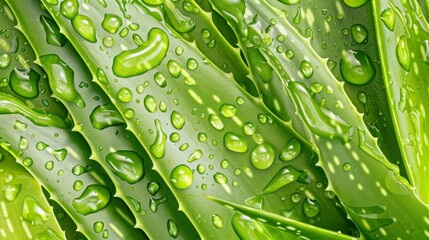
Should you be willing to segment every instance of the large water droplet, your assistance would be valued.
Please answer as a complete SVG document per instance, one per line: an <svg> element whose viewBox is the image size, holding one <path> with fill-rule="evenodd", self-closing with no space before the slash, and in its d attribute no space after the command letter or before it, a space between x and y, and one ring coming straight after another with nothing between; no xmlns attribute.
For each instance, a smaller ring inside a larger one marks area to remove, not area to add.
<svg viewBox="0 0 429 240"><path fill-rule="evenodd" d="M120 16L113 14L105 14L104 18L102 22L102 26L104 30L112 34L115 34L119 29L122 25L122 19Z"/></svg>
<svg viewBox="0 0 429 240"><path fill-rule="evenodd" d="M98 106L91 112L90 116L90 120L93 127L100 130L112 126L116 126L124 123L124 120L121 115L113 104L113 103L110 102L105 105L102 105Z"/></svg>
<svg viewBox="0 0 429 240"><path fill-rule="evenodd" d="M297 139L293 138L291 139L290 139L282 150L280 154L279 158L284 161L290 161L294 159L298 156L301 151L301 145L299 141Z"/></svg>
<svg viewBox="0 0 429 240"><path fill-rule="evenodd" d="M304 171L297 170L297 169L291 166L286 166L279 170L276 174L264 188L262 192L262 194L268 194L274 192L283 187L293 182L297 181L301 183L308 183L308 175L309 174Z"/></svg>
<svg viewBox="0 0 429 240"><path fill-rule="evenodd" d="M44 210L37 201L33 198L29 196L24 197L24 201L21 213L21 217L32 225L34 226L43 224L45 222L49 219L50 215L48 211Z"/></svg>
<svg viewBox="0 0 429 240"><path fill-rule="evenodd" d="M252 164L255 168L263 170L269 168L273 163L275 158L275 154L273 146L269 143L265 142L255 147L252 151L250 156L250 160Z"/></svg>
<svg viewBox="0 0 429 240"><path fill-rule="evenodd" d="M40 75L35 71L31 68L26 70L19 70L15 68L11 73L10 76L10 86L12 90L13 91L17 94L23 97L31 99L37 97L39 93L38 84L40 79Z"/></svg>
<svg viewBox="0 0 429 240"><path fill-rule="evenodd" d="M399 39L399 40L396 47L396 52L397 58L401 66L404 70L408 72L410 70L411 64L411 57L408 45L408 41L406 36L404 35L402 35Z"/></svg>
<svg viewBox="0 0 429 240"><path fill-rule="evenodd" d="M231 132L227 132L224 136L224 146L229 150L234 152L243 153L247 151L248 149L248 144L246 139L240 135Z"/></svg>
<svg viewBox="0 0 429 240"><path fill-rule="evenodd" d="M78 213L83 215L87 215L98 211L105 207L109 203L111 195L109 191L106 187L99 185L89 185L78 198L73 199L72 205Z"/></svg>
<svg viewBox="0 0 429 240"><path fill-rule="evenodd" d="M150 151L153 155L155 157L159 159L163 157L164 157L165 153L166 143L167 135L162 131L161 124L159 120L155 120L156 133L156 137L154 142L150 147Z"/></svg>
<svg viewBox="0 0 429 240"><path fill-rule="evenodd" d="M64 35L60 33L60 30L58 26L55 22L54 20L49 17L42 15L40 18L40 22L45 32L46 36L46 42L51 45L60 47L64 46L67 41L67 39Z"/></svg>
<svg viewBox="0 0 429 240"><path fill-rule="evenodd" d="M126 78L136 76L142 74L151 69L159 65L166 56L169 45L169 41L168 37L166 33L160 29L156 28L153 28L149 31L147 41L143 43L135 49L129 50L124 51L115 57L113 63L112 69L114 74L119 77L123 77Z"/></svg>
<svg viewBox="0 0 429 240"><path fill-rule="evenodd" d="M344 80L352 84L358 85L362 85L366 84L374 78L375 74L375 68L371 59L365 52L358 50L356 51L350 50L343 53L343 57L340 61L340 71L342 76Z"/></svg>
<svg viewBox="0 0 429 240"><path fill-rule="evenodd" d="M79 35L88 41L92 43L93 43L97 42L96 35L96 29L93 22L89 17L84 15L78 14L72 20L72 25L73 27Z"/></svg>
<svg viewBox="0 0 429 240"><path fill-rule="evenodd" d="M143 160L137 153L133 151L128 151L120 150L112 153L109 153L106 157L106 161L109 165L114 173L121 179L131 184L133 184L139 181L143 178L144 173L143 164Z"/></svg>
<svg viewBox="0 0 429 240"><path fill-rule="evenodd" d="M180 165L175 167L172 171L170 175L170 181L175 188L180 189L185 189L191 186L193 182L193 173L191 169L188 166L184 165Z"/></svg>
<svg viewBox="0 0 429 240"><path fill-rule="evenodd" d="M391 31L393 31L395 23L395 15L392 9L390 8L386 8L381 14L381 19L386 27Z"/></svg>
<svg viewBox="0 0 429 240"><path fill-rule="evenodd" d="M48 54L40 57L40 61L48 76L49 80L49 84L55 96L65 101L72 102L76 103L79 107L84 107L85 105L81 96L76 90L74 83L74 72L58 55L54 54Z"/></svg>
<svg viewBox="0 0 429 240"><path fill-rule="evenodd" d="M63 2L62 0L60 7L60 11L62 15L69 19L72 19L78 14L79 4L77 1L78 0L64 0Z"/></svg>

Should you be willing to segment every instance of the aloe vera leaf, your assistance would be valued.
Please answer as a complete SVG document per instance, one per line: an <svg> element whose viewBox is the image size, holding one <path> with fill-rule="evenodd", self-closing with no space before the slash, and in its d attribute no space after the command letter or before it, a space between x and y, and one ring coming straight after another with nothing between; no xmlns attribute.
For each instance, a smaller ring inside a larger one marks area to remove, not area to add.
<svg viewBox="0 0 429 240"><path fill-rule="evenodd" d="M60 117L64 119L67 115L67 111L61 103L49 96L53 93L46 87L48 83L43 70L38 65L34 63L35 56L28 43L21 33L15 29L16 20L10 8L6 5L4 1L0 1L0 57L0 91L10 94L24 102L36 110L42 113L50 112L54 112Z"/></svg>
<svg viewBox="0 0 429 240"><path fill-rule="evenodd" d="M111 124L106 123L109 119L103 119L98 116L103 113L96 111L107 104L109 100L103 91L92 80L92 75L80 58L76 58L77 54L69 42L62 47L50 45L45 41L46 35L41 24L34 25L34 19L49 18L49 14L40 9L37 2L27 3L35 5L30 12L23 9L23 1L9 1L10 6L18 18L19 28L23 30L30 42L35 48L35 52L42 67L48 72L48 77L61 75L49 72L51 68L59 63L53 60L59 60L74 71L73 79L69 81L74 84L75 95L79 95L84 107L78 105L71 101L64 100L61 95L57 95L58 99L62 101L69 111L75 121L74 129L81 133L92 149L91 159L96 160L104 168L116 187L116 196L122 198L127 204L136 218L136 227L143 229L150 238L163 238L195 239L199 237L190 222L183 213L178 211L178 205L170 190L165 184L159 174L152 170L152 164L147 154L135 138L125 128L124 120L120 117L109 116ZM125 165L125 160L114 162L117 157L135 160L134 164ZM171 232L167 223L177 227L178 231ZM49 79L51 86L56 86L55 79ZM111 108L109 112L116 112L116 108ZM132 169L126 169L127 165ZM156 191L151 189L155 187Z"/></svg>
<svg viewBox="0 0 429 240"><path fill-rule="evenodd" d="M426 116L429 109L429 104L425 99L428 95L429 82L425 81L425 76L429 72L427 51L429 51L429 24L423 15L417 1L388 1L384 2L373 2L375 23L377 28L377 37L380 48L381 60L385 77L386 90L390 99L389 103L397 135L397 141L400 146L411 184L416 187L417 193L424 202L429 203L429 192L425 186L429 179L427 172L429 165L428 155L429 151L429 123ZM390 18L387 17L387 13L391 13ZM386 27L391 25L393 29Z"/></svg>
<svg viewBox="0 0 429 240"><path fill-rule="evenodd" d="M15 158L7 152L0 148L0 186L2 190L0 197L0 201L1 209L0 216L2 220L0 224L0 234L3 239L39 239L43 236L52 236L52 239L65 239L65 235L58 224L51 207L46 200L39 183L20 164L16 163ZM40 218L34 217L34 211L40 209L43 213Z"/></svg>
<svg viewBox="0 0 429 240"><path fill-rule="evenodd" d="M261 105L260 101L241 91L228 75L211 65L205 65L201 62L204 57L183 42L167 35L168 31L160 22L144 9L131 4L126 5L126 9L121 12L115 4L106 4L106 8L93 1L78 10L81 15L93 17L95 37L99 43L92 43L79 35L67 19L58 13L60 6L43 2L66 35L89 67L92 73L99 76L96 81L110 97L123 116L128 108L136 111L133 119L126 119L130 131L134 133L152 156L155 170L159 171L177 197L180 207L189 217L203 238L234 237L234 232L229 224L215 225L211 223L214 213L224 219L224 223L229 221L233 213L214 204L203 197L202 193L212 193L240 202L260 194L269 180L286 164L276 159L286 143L297 136L287 126L280 124L271 116L265 114L269 111ZM310 194L320 202L322 208L330 209L320 215L321 221L314 224L339 222L332 227L342 230L349 228L349 223L343 218L341 209L334 206L331 200L323 197L324 189L315 186L318 181L324 181L321 171L314 167L311 161L312 152L298 136L297 142L302 145L301 152L291 164L298 169L307 170L314 181L300 189L308 190L297 195ZM296 206L287 196L301 184L295 182L287 186L284 201L272 195L266 195L265 208L279 213L283 208ZM262 171L253 166L250 160L250 153L261 143L264 148L268 143L265 136L269 136L274 158L268 157L268 163L273 160L272 167L259 165L259 159L252 160L257 167L269 169ZM127 16L121 19L125 24L116 34L122 32L123 39L100 28L105 13ZM131 65L120 65L131 63L128 54L141 50L152 53L156 50L158 56L146 60L151 65L135 62ZM128 28L129 23L140 26L140 31L152 41L144 42L141 36L131 31L126 37L122 28ZM107 51L101 51L99 47L103 38L109 36L115 38L115 46ZM303 220L310 221L301 208L302 201L298 201L298 211ZM162 100L167 107L165 114L158 105ZM180 46L183 50L182 56L178 57L175 50ZM177 69L182 69L180 78L174 79ZM135 76L128 75L136 70L145 72ZM235 117L227 117L230 113L229 108L233 113L237 110ZM113 64L115 57L125 61ZM225 105L223 113L219 110L223 103L230 103ZM149 50L142 50L145 46L153 46ZM267 181L251 181L254 179L267 179ZM244 135L243 126L249 135ZM251 123L245 125L244 118ZM206 86L217 86L212 88Z"/></svg>
<svg viewBox="0 0 429 240"><path fill-rule="evenodd" d="M365 4L357 8L352 8L346 5L343 0L327 1L312 1L304 0L297 4L291 5L285 4L275 0L269 0L268 3L285 12L287 20L300 31L301 35L309 39L314 50L323 58L329 58L328 63L328 67L339 81L344 82L344 89L347 94L354 105L359 112L364 113L363 119L369 130L376 139L381 150L389 161L399 166L401 175L407 178L407 173L405 169L405 165L402 159L392 121L385 89L377 45L377 41L372 8L371 4ZM341 63L344 62L343 55L350 50L356 52L361 51L368 55L374 67L375 73L372 80L370 78L368 83L361 85L357 85L344 80L341 71ZM298 10L302 13L300 21L294 20ZM321 91L320 86L315 84L313 88L316 91ZM284 49L285 52L292 49Z"/></svg>
<svg viewBox="0 0 429 240"><path fill-rule="evenodd" d="M239 49L235 48L227 41L219 30L215 26L211 16L201 9L199 5L196 2L187 0L175 1L168 0L158 7L162 9L161 12L167 26L174 31L184 39L194 44L211 62L224 71L228 73L232 73L236 82L252 95L257 96L257 94L254 83L247 77L249 70L241 58L240 55ZM177 26L171 23L170 19L177 15L175 22L180 22L183 26L185 22L189 22L187 31L180 31ZM150 10L154 8L140 0L139 2Z"/></svg>
<svg viewBox="0 0 429 240"><path fill-rule="evenodd" d="M342 239L347 240L358 239L353 237L321 228L316 227L312 225L293 220L277 214L275 214L261 210L255 209L251 207L227 201L217 198L210 196L205 196L209 199L228 208L230 208L250 217L255 218L264 223L267 223L280 229L286 232L292 233L300 239Z"/></svg>
<svg viewBox="0 0 429 240"><path fill-rule="evenodd" d="M85 234L89 239L102 239L106 238L117 239L125 237L131 239L139 239L146 238L142 231L133 228L135 223L124 203L112 196L114 188L108 178L97 163L88 161L89 152L85 142L78 133L74 133L69 130L52 127L37 126L23 116L16 114L0 114L2 125L0 130L1 146L13 155L47 190L51 194L51 198L59 203L78 225L78 230ZM32 218L44 220L42 212L31 212ZM1 93L1 102L5 94Z"/></svg>
<svg viewBox="0 0 429 240"><path fill-rule="evenodd" d="M363 236L370 238L381 236L386 238L401 237L423 238L428 232L428 224L424 221L429 213L427 206L421 201L407 181L400 176L397 167L389 163L379 149L374 138L370 134L363 121L360 113L355 109L347 106L353 106L345 93L341 83L337 81L327 67L326 60L319 57L314 51L307 40L302 37L285 19L280 11L275 9L264 1L237 1L232 7L230 1L212 1L217 10L224 15L237 17L227 19L236 31L238 38L259 49L270 63L285 85L285 93L293 100L296 109L312 136L312 142L316 145L320 159L318 164L324 169L329 181L330 187L338 196L352 220L357 226ZM275 52L276 36L282 34L288 39L280 45L292 43L297 50L291 63L284 55ZM327 90L314 95L310 95L310 84L318 80ZM312 75L305 78L305 72L293 66L300 66L304 60L311 65L314 71ZM264 31L270 25L270 35L261 36L261 30ZM412 225L416 222L420 222L419 226ZM260 42L254 40L260 38ZM272 24L274 18L276 23ZM323 104L318 103L323 100Z"/></svg>

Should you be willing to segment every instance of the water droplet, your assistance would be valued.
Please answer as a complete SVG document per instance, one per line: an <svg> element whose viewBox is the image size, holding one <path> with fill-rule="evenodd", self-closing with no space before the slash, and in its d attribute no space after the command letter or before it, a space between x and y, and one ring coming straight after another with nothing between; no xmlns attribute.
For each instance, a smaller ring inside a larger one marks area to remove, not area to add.
<svg viewBox="0 0 429 240"><path fill-rule="evenodd" d="M297 139L293 138L288 141L286 145L282 150L280 154L279 158L284 161L290 161L294 159L298 156L301 151L301 145L299 141Z"/></svg>
<svg viewBox="0 0 429 240"><path fill-rule="evenodd" d="M124 87L119 90L116 96L118 100L124 103L129 103L133 99L133 95L132 91L128 88Z"/></svg>
<svg viewBox="0 0 429 240"><path fill-rule="evenodd" d="M224 125L222 121L218 115L214 114L210 114L209 117L209 121L210 123L216 130L221 131L224 129Z"/></svg>
<svg viewBox="0 0 429 240"><path fill-rule="evenodd" d="M80 180L76 180L73 184L73 189L76 191L80 191L83 187L83 182Z"/></svg>
<svg viewBox="0 0 429 240"><path fill-rule="evenodd" d="M163 73L162 72L158 72L154 75L154 79L157 84L162 88L166 87L167 85L167 79Z"/></svg>
<svg viewBox="0 0 429 240"><path fill-rule="evenodd" d="M63 149L54 150L52 151L52 155L59 161L61 162L62 161L66 158L67 154L67 150L63 148Z"/></svg>
<svg viewBox="0 0 429 240"><path fill-rule="evenodd" d="M100 185L90 185L86 187L86 188L78 198L73 199L72 205L78 213L83 215L87 215L98 211L105 207L109 203L110 199L110 194L109 190L105 187Z"/></svg>
<svg viewBox="0 0 429 240"><path fill-rule="evenodd" d="M62 15L69 19L72 19L78 14L79 4L77 1L78 0L64 0L63 2L62 0L60 7L60 11Z"/></svg>
<svg viewBox="0 0 429 240"><path fill-rule="evenodd" d="M166 56L169 44L169 40L167 34L159 28L153 28L149 31L147 41L143 43L135 49L129 50L124 51L118 55L114 57L112 69L114 74L119 77L123 77L126 78L136 76L142 74L159 65Z"/></svg>
<svg viewBox="0 0 429 240"><path fill-rule="evenodd" d="M29 196L25 196L23 205L21 213L21 217L32 225L35 226L40 225L47 221L48 220L50 216L49 212L42 208L38 202L33 198Z"/></svg>
<svg viewBox="0 0 429 240"><path fill-rule="evenodd" d="M93 228L96 233L101 233L104 228L104 223L102 221L98 221L94 223Z"/></svg>
<svg viewBox="0 0 429 240"><path fill-rule="evenodd" d="M201 131L198 135L198 140L201 142L206 142L207 140L207 134L206 134L202 132Z"/></svg>
<svg viewBox="0 0 429 240"><path fill-rule="evenodd" d="M247 152L248 148L248 144L246 139L240 135L231 132L227 132L224 136L224 146L229 150L235 152L242 153Z"/></svg>
<svg viewBox="0 0 429 240"><path fill-rule="evenodd" d="M116 176L130 184L136 183L142 179L144 174L143 160L136 152L132 151L119 150L115 152L109 153L106 157L106 161Z"/></svg>
<svg viewBox="0 0 429 240"><path fill-rule="evenodd" d="M103 39L103 44L106 48L110 48L114 46L115 42L114 38L109 36L105 37Z"/></svg>
<svg viewBox="0 0 429 240"><path fill-rule="evenodd" d="M192 58L189 58L187 61L187 68L190 70L196 70L198 67L198 61Z"/></svg>
<svg viewBox="0 0 429 240"><path fill-rule="evenodd" d="M204 165L200 164L197 166L197 172L200 174L204 174L206 170L206 167Z"/></svg>
<svg viewBox="0 0 429 240"><path fill-rule="evenodd" d="M182 70L182 68L179 63L173 60L169 60L167 65L168 67L169 72L174 78L178 78L181 74Z"/></svg>
<svg viewBox="0 0 429 240"><path fill-rule="evenodd" d="M344 3L350 7L357 8L362 6L368 2L370 0L344 0Z"/></svg>
<svg viewBox="0 0 429 240"><path fill-rule="evenodd" d="M395 15L392 9L390 8L386 8L381 14L381 19L385 26L391 31L393 31L395 23Z"/></svg>
<svg viewBox="0 0 429 240"><path fill-rule="evenodd" d="M165 196L162 197L157 199L151 198L149 201L149 208L153 213L157 212L159 205L166 202L169 199Z"/></svg>
<svg viewBox="0 0 429 240"><path fill-rule="evenodd" d="M269 143L262 143L262 144L255 147L251 153L250 159L252 164L255 168L263 170L269 168L273 163L275 158L275 154L273 146Z"/></svg>
<svg viewBox="0 0 429 240"><path fill-rule="evenodd" d="M11 57L8 53L4 53L0 55L0 69L4 69L6 68L10 65L11 61Z"/></svg>
<svg viewBox="0 0 429 240"><path fill-rule="evenodd" d="M104 30L112 34L115 34L119 29L122 25L122 19L120 16L113 14L105 14L102 22L102 26Z"/></svg>
<svg viewBox="0 0 429 240"><path fill-rule="evenodd" d="M45 32L46 38L46 42L50 45L60 47L64 46L67 41L67 39L61 32L60 34L60 29L54 20L49 17L43 15L41 16L40 17L40 22Z"/></svg>
<svg viewBox="0 0 429 240"><path fill-rule="evenodd" d="M230 104L222 104L219 110L221 114L225 117L232 117L236 115L238 111L238 110L234 105Z"/></svg>
<svg viewBox="0 0 429 240"><path fill-rule="evenodd" d="M301 194L299 193L293 193L291 196L291 198L292 202L297 203L301 200Z"/></svg>
<svg viewBox="0 0 429 240"><path fill-rule="evenodd" d="M361 24L354 24L351 28L353 39L358 43L362 43L366 40L368 36L368 32L365 26Z"/></svg>
<svg viewBox="0 0 429 240"><path fill-rule="evenodd" d="M54 162L53 161L49 161L45 163L45 168L48 170L52 170L54 166Z"/></svg>
<svg viewBox="0 0 429 240"><path fill-rule="evenodd" d="M55 96L65 101L77 103L75 104L82 108L85 105L81 96L76 90L74 83L74 72L58 55L54 54L48 54L40 57L40 61L48 76L50 86Z"/></svg>
<svg viewBox="0 0 429 240"><path fill-rule="evenodd" d="M170 177L170 181L175 188L180 189L185 189L191 186L193 182L193 173L191 169L188 166L184 165L179 165L174 168L171 173Z"/></svg>
<svg viewBox="0 0 429 240"><path fill-rule="evenodd" d="M93 43L97 42L96 35L96 29L93 22L89 17L84 15L78 14L72 19L72 25L73 27L79 35L88 41L92 43Z"/></svg>
<svg viewBox="0 0 429 240"><path fill-rule="evenodd" d="M16 199L22 188L22 184L12 184L5 186L4 191L4 195L6 200L10 202L14 201Z"/></svg>
<svg viewBox="0 0 429 240"><path fill-rule="evenodd" d="M22 150L24 150L28 148L29 146L29 142L25 137L21 136L19 142L18 147Z"/></svg>
<svg viewBox="0 0 429 240"><path fill-rule="evenodd" d="M157 182L153 181L152 181L148 183L147 188L148 192L153 196L155 196L158 191L159 191L160 187L160 186Z"/></svg>
<svg viewBox="0 0 429 240"><path fill-rule="evenodd" d="M305 78L309 78L313 75L314 71L313 66L312 68L311 62L310 64L307 60L303 60L301 63L300 68L301 66L301 70Z"/></svg>
<svg viewBox="0 0 429 240"><path fill-rule="evenodd" d="M58 4L58 0L46 0L47 3L51 5L57 5Z"/></svg>
<svg viewBox="0 0 429 240"><path fill-rule="evenodd" d="M178 228L174 220L170 219L167 222L167 228L169 235L173 238L177 238L178 234L179 233Z"/></svg>
<svg viewBox="0 0 429 240"><path fill-rule="evenodd" d="M127 119L132 119L135 115L135 111L133 109L127 108L129 109L126 109L124 113L124 117Z"/></svg>
<svg viewBox="0 0 429 240"><path fill-rule="evenodd" d="M343 53L343 57L340 61L340 71L342 76L344 80L352 84L359 85L363 85L368 83L374 78L375 74L375 68L371 59L365 52L358 50L356 51L350 50Z"/></svg>
<svg viewBox="0 0 429 240"><path fill-rule="evenodd" d="M43 142L38 142L36 145L36 149L40 151L41 151L47 148L49 145Z"/></svg>
<svg viewBox="0 0 429 240"><path fill-rule="evenodd" d="M155 120L156 133L156 137L154 142L150 147L150 151L153 155L154 157L159 159L163 157L164 157L165 153L166 143L167 135L162 131L161 124L159 120Z"/></svg>
<svg viewBox="0 0 429 240"><path fill-rule="evenodd" d="M222 173L218 172L214 174L214 180L219 184L226 184L228 183L228 179L227 176L226 176Z"/></svg>
<svg viewBox="0 0 429 240"><path fill-rule="evenodd" d="M365 111L365 112L368 116L369 112L369 109L367 105L367 96L364 92L360 91L361 92L358 92L357 98L359 102L360 102L364 105Z"/></svg>
<svg viewBox="0 0 429 240"><path fill-rule="evenodd" d="M190 163L197 160L201 159L203 155L203 151L199 149L197 150L196 150L190 154L187 160Z"/></svg>
<svg viewBox="0 0 429 240"><path fill-rule="evenodd" d="M217 228L223 228L224 226L224 222L223 218L219 215L217 214L213 214L212 217L212 221L213 225Z"/></svg>
<svg viewBox="0 0 429 240"><path fill-rule="evenodd" d="M249 136L255 134L256 130L256 128L252 123L248 122L244 124L243 127L243 132L247 135Z"/></svg>
<svg viewBox="0 0 429 240"><path fill-rule="evenodd" d="M397 44L396 49L397 58L402 68L406 71L410 71L411 63L411 56L409 51L408 42L408 41L405 35L402 35L399 39Z"/></svg>
<svg viewBox="0 0 429 240"><path fill-rule="evenodd" d="M91 113L90 116L90 120L93 127L97 129L101 130L110 126L116 126L124 123L124 121L121 115L113 104L113 103L110 102L105 105L101 105L96 107Z"/></svg>
<svg viewBox="0 0 429 240"><path fill-rule="evenodd" d="M171 122L173 125L177 130L181 130L183 127L185 123L185 119L183 115L181 113L174 111L173 111L171 115Z"/></svg>
<svg viewBox="0 0 429 240"><path fill-rule="evenodd" d="M27 157L22 160L22 164L26 167L28 167L32 166L33 162L32 158L28 157Z"/></svg>
<svg viewBox="0 0 429 240"><path fill-rule="evenodd" d="M344 163L343 166L343 170L346 171L350 171L352 167L353 166L349 163Z"/></svg>
<svg viewBox="0 0 429 240"><path fill-rule="evenodd" d="M183 143L185 144L182 144L179 148L180 151L184 151L188 149L189 145L188 143Z"/></svg>
<svg viewBox="0 0 429 240"><path fill-rule="evenodd" d="M300 24L301 20L301 8L299 7L297 7L296 14L293 19L293 23L296 24Z"/></svg>
<svg viewBox="0 0 429 240"><path fill-rule="evenodd" d="M315 200L311 200L308 198L306 198L303 202L303 208L304 214L308 217L313 217L317 216L320 212L320 204Z"/></svg>
<svg viewBox="0 0 429 240"><path fill-rule="evenodd" d="M23 97L31 99L37 97L39 93L38 84L39 84L40 76L37 72L30 68L31 69L23 70L19 70L15 68L11 73L10 76L10 86L13 91L17 94Z"/></svg>

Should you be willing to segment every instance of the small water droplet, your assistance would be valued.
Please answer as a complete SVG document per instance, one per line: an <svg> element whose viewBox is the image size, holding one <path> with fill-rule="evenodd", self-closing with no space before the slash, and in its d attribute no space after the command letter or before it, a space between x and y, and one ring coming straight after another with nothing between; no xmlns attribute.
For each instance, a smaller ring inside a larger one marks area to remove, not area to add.
<svg viewBox="0 0 429 240"><path fill-rule="evenodd" d="M178 78L181 74L182 72L182 68L179 63L173 60L169 60L167 64L169 72L174 78Z"/></svg>
<svg viewBox="0 0 429 240"><path fill-rule="evenodd" d="M159 159L164 157L165 153L167 136L162 130L160 121L158 119L156 120L155 121L156 133L156 137L154 142L150 147L150 151L153 155L155 157Z"/></svg>
<svg viewBox="0 0 429 240"><path fill-rule="evenodd" d="M320 212L320 205L316 200L312 200L308 198L306 198L303 202L303 208L304 214L308 217L313 217L317 216Z"/></svg>
<svg viewBox="0 0 429 240"><path fill-rule="evenodd" d="M396 52L397 58L401 66L405 71L409 72L411 67L411 57L408 45L408 41L406 36L404 35L402 35L399 39L396 48Z"/></svg>
<svg viewBox="0 0 429 240"><path fill-rule="evenodd" d="M154 79L157 84L162 88L166 87L167 85L167 79L165 75L161 72L157 72L154 76Z"/></svg>
<svg viewBox="0 0 429 240"><path fill-rule="evenodd" d="M198 61L192 58L189 58L187 61L187 68L190 70L196 70L198 67Z"/></svg>
<svg viewBox="0 0 429 240"><path fill-rule="evenodd" d="M224 226L224 222L223 218L219 215L217 214L213 214L212 217L212 221L213 225L217 228L223 228Z"/></svg>
<svg viewBox="0 0 429 240"><path fill-rule="evenodd" d="M224 129L224 125L222 121L218 115L214 114L210 114L209 117L209 121L210 123L216 130L221 131Z"/></svg>
<svg viewBox="0 0 429 240"><path fill-rule="evenodd" d="M101 233L104 228L104 223L102 221L98 221L94 223L93 228L96 233Z"/></svg>
<svg viewBox="0 0 429 240"><path fill-rule="evenodd" d="M62 161L66 158L67 154L67 150L63 148L64 149L60 149L54 150L52 151L52 155L59 161L61 162Z"/></svg>
<svg viewBox="0 0 429 240"><path fill-rule="evenodd" d="M252 123L248 122L244 124L243 127L243 132L247 135L249 136L255 134L256 130L256 128Z"/></svg>
<svg viewBox="0 0 429 240"><path fill-rule="evenodd" d="M309 78L313 75L314 71L313 66L312 68L311 62L310 64L307 60L303 60L300 65L301 69L302 72L305 78Z"/></svg>
<svg viewBox="0 0 429 240"><path fill-rule="evenodd" d="M171 115L171 122L173 125L177 130L181 130L183 127L185 123L185 119L183 115L180 113L176 111L173 111Z"/></svg>
<svg viewBox="0 0 429 240"><path fill-rule="evenodd" d="M177 238L178 236L179 231L177 226L174 220L170 219L167 222L167 229L170 236L174 238Z"/></svg>
<svg viewBox="0 0 429 240"><path fill-rule="evenodd" d="M73 185L73 189L76 191L80 191L83 187L83 182L80 180L76 180Z"/></svg>
<svg viewBox="0 0 429 240"><path fill-rule="evenodd" d="M153 196L155 196L158 191L159 191L160 187L160 186L157 182L153 181L152 181L148 183L147 188L148 192Z"/></svg>
<svg viewBox="0 0 429 240"><path fill-rule="evenodd" d="M231 104L222 104L219 110L221 114L225 117L232 117L236 115L238 111L237 107Z"/></svg>
<svg viewBox="0 0 429 240"><path fill-rule="evenodd" d="M124 87L119 90L116 96L116 98L120 101L124 103L128 103L133 99L133 95L132 91L128 88Z"/></svg>
<svg viewBox="0 0 429 240"><path fill-rule="evenodd" d="M191 186L193 182L193 173L191 169L188 166L184 165L180 165L175 167L172 171L170 175L170 181L175 188L180 189L185 189Z"/></svg>
<svg viewBox="0 0 429 240"><path fill-rule="evenodd" d="M116 126L124 123L125 122L121 115L113 104L113 103L110 102L105 105L101 105L96 107L91 113L90 116L90 120L93 127L100 130L112 126Z"/></svg>
<svg viewBox="0 0 429 240"><path fill-rule="evenodd" d="M154 213L156 213L160 204L164 203L169 199L165 196L162 197L157 199L153 198L152 197L149 201L149 209Z"/></svg>
<svg viewBox="0 0 429 240"><path fill-rule="evenodd" d="M6 186L5 186L3 190L4 190L4 195L6 200L10 202L14 201L16 199L22 188L22 184L11 184Z"/></svg>
<svg viewBox="0 0 429 240"><path fill-rule="evenodd" d="M4 69L6 68L10 65L11 61L11 57L8 53L4 53L0 55L0 69Z"/></svg>
<svg viewBox="0 0 429 240"><path fill-rule="evenodd" d="M368 32L365 26L361 24L355 24L351 27L352 35L353 39L358 43L362 43L366 40L368 36Z"/></svg>
<svg viewBox="0 0 429 240"><path fill-rule="evenodd" d="M151 113L155 112L158 108L158 101L151 95L147 95L144 99L144 105L147 111Z"/></svg>
<svg viewBox="0 0 429 240"><path fill-rule="evenodd" d="M190 154L187 160L190 163L194 161L196 161L202 158L203 154L203 151L199 149L197 150L196 150Z"/></svg>

